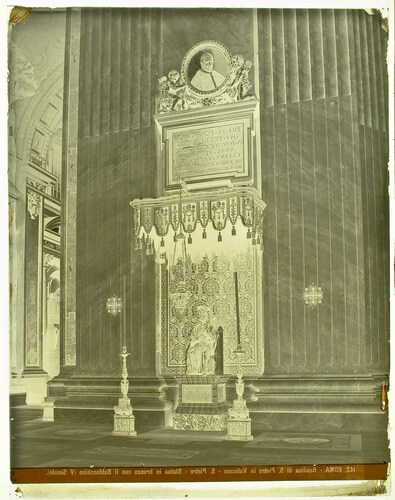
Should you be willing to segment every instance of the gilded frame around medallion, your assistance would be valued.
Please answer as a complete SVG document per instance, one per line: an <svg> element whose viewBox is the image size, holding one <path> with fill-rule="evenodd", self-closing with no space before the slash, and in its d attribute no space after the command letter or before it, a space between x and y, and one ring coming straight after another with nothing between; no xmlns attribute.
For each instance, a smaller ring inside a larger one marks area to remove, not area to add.
<svg viewBox="0 0 395 500"><path fill-rule="evenodd" d="M191 94L200 97L213 97L221 93L229 83L231 78L231 54L227 48L222 43L212 40L206 40L194 45L186 54L182 62L181 71L181 76ZM224 81L216 89L207 91L201 90L192 85L191 81L194 75L199 68L199 62L201 54L206 51L210 52L213 56L214 60L214 70L222 74Z"/></svg>

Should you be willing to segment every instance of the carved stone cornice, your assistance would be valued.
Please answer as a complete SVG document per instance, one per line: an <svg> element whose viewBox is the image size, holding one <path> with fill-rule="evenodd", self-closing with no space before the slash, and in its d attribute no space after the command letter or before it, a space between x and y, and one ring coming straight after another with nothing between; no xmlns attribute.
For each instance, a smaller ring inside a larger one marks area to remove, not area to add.
<svg viewBox="0 0 395 500"><path fill-rule="evenodd" d="M34 178L26 177L26 183L31 192L35 192L52 201L59 205L60 199L60 192L56 188L53 176L47 176L45 172L34 169L34 172L32 172L32 168L28 175L34 176ZM37 176L36 178L35 173Z"/></svg>
<svg viewBox="0 0 395 500"><path fill-rule="evenodd" d="M46 192L46 184L45 184L42 182L35 180L27 178L26 182L28 186L34 188L34 190L44 193ZM28 192L32 192L34 191L30 191Z"/></svg>
<svg viewBox="0 0 395 500"><path fill-rule="evenodd" d="M325 374L307 375L263 375L252 382L254 387L254 399L249 401L249 412L269 413L286 412L293 413L314 412L359 413L381 413L380 404L380 392L382 382L386 380L387 375L366 375L353 373L348 375L331 375Z"/></svg>
<svg viewBox="0 0 395 500"><path fill-rule="evenodd" d="M43 246L47 248L48 249L54 250L55 252L60 253L61 249L60 245L57 244L48 240L44 239L43 242Z"/></svg>

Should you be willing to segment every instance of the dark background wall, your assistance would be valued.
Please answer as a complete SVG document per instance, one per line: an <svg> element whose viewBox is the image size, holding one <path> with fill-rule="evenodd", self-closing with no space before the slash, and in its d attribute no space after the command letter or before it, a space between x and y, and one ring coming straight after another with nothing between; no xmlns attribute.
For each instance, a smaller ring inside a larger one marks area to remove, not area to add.
<svg viewBox="0 0 395 500"><path fill-rule="evenodd" d="M122 279L126 278L126 324L130 325L131 313L134 321L133 367L149 372L154 367L153 360L148 356L155 324L152 311L154 295L149 279L144 280L144 269L152 264L152 259L140 258L139 251L134 260L134 286L132 292L130 274L131 211L129 203L133 198L155 195L155 151L153 117L158 73L160 38L160 13L145 9L82 9L79 103L79 122L77 232L77 371L82 374L114 374L119 372L120 333L121 316L113 317L106 312L106 300L112 294L123 295ZM127 347L131 346L130 327L127 333ZM143 300L135 299L141 288Z"/></svg>
<svg viewBox="0 0 395 500"><path fill-rule="evenodd" d="M81 36L77 216L77 373L110 375L119 372L119 317L114 319L104 311L107 296L122 293L122 277L126 275L126 323L134 327L127 332L128 346L133 346L133 373L154 374L154 287L148 271L153 272L153 259L133 252L133 282L130 275L131 215L129 200L155 195L155 140L153 119L158 78L173 69L179 69L186 51L199 41L212 38L252 60L259 49L259 71L261 114L263 199L267 204L265 219L265 346L266 372L274 374L329 373L359 373L384 370L387 361L388 303L387 145L386 36L377 18L362 11L261 10L258 14L258 30L254 39L253 10L229 10L83 9ZM304 287L317 282L324 291L324 302L316 309L306 309L303 299Z"/></svg>
<svg viewBox="0 0 395 500"><path fill-rule="evenodd" d="M369 16L364 10L262 10L259 14L259 49L262 140L263 196L267 205L265 223L265 326L266 372L271 373L358 373L384 370L388 363L388 210L387 185L388 136L387 128L386 32L381 28L378 16ZM306 308L303 299L304 287L314 283L321 285L324 295L323 303L314 309Z"/></svg>

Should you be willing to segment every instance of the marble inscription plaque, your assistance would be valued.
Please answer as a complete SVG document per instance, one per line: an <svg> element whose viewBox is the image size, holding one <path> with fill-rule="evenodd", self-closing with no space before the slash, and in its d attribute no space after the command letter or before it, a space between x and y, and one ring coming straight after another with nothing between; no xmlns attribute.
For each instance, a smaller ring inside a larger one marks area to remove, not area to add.
<svg viewBox="0 0 395 500"><path fill-rule="evenodd" d="M182 384L182 403L212 403L212 384Z"/></svg>
<svg viewBox="0 0 395 500"><path fill-rule="evenodd" d="M245 175L247 167L246 140L246 125L241 121L214 125L197 126L172 133L169 171L170 171L171 182L176 182L181 177L185 179L195 179L215 177L224 177Z"/></svg>

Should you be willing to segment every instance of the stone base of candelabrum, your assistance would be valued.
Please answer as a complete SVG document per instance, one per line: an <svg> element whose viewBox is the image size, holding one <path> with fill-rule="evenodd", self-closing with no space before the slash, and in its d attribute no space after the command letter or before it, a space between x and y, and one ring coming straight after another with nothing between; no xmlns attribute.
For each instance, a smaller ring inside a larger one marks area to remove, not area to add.
<svg viewBox="0 0 395 500"><path fill-rule="evenodd" d="M237 399L233 401L233 406L229 410L228 418L227 423L227 439L230 440L249 441L253 439L253 437L251 434L251 420L249 417L249 412L246 403L245 399Z"/></svg>
<svg viewBox="0 0 395 500"><path fill-rule="evenodd" d="M133 414L133 409L130 403L130 398L119 398L118 405L114 406L114 429L112 433L113 436L126 436L130 437L137 436L137 432L135 430L135 418Z"/></svg>

